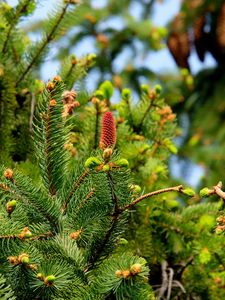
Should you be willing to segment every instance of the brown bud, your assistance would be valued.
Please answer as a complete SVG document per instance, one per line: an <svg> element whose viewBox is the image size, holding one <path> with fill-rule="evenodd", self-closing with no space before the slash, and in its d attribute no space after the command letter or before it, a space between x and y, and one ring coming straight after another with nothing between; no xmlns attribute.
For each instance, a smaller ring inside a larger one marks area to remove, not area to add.
<svg viewBox="0 0 225 300"><path fill-rule="evenodd" d="M27 269L29 269L33 271L36 271L38 268L39 267L35 264L28 264L27 267Z"/></svg>
<svg viewBox="0 0 225 300"><path fill-rule="evenodd" d="M46 85L46 89L50 92L53 90L55 86L53 82L52 81L48 81Z"/></svg>
<svg viewBox="0 0 225 300"><path fill-rule="evenodd" d="M122 271L121 270L117 270L115 273L116 277L121 277L122 275Z"/></svg>
<svg viewBox="0 0 225 300"><path fill-rule="evenodd" d="M117 122L119 124L123 123L124 122L124 118L122 117L118 117Z"/></svg>
<svg viewBox="0 0 225 300"><path fill-rule="evenodd" d="M100 103L100 100L96 97L92 97L91 102L94 104Z"/></svg>
<svg viewBox="0 0 225 300"><path fill-rule="evenodd" d="M79 238L82 231L82 229L80 229L74 232L70 233L70 235L69 235L71 239L77 240Z"/></svg>
<svg viewBox="0 0 225 300"><path fill-rule="evenodd" d="M72 150L73 146L73 144L71 143L68 143L64 144L64 149L70 151Z"/></svg>
<svg viewBox="0 0 225 300"><path fill-rule="evenodd" d="M18 258L15 256L9 256L8 259L9 263L13 265L18 264Z"/></svg>
<svg viewBox="0 0 225 300"><path fill-rule="evenodd" d="M44 280L44 277L42 273L38 273L36 276L36 278L42 281Z"/></svg>
<svg viewBox="0 0 225 300"><path fill-rule="evenodd" d="M51 99L49 103L50 105L50 107L52 107L56 106L57 103L55 99Z"/></svg>
<svg viewBox="0 0 225 300"><path fill-rule="evenodd" d="M142 268L142 265L139 263L135 263L137 264L133 264L130 269L131 274L134 275L135 275L141 272Z"/></svg>
<svg viewBox="0 0 225 300"><path fill-rule="evenodd" d="M87 14L83 17L91 23L94 24L96 23L96 19L93 15L89 14Z"/></svg>
<svg viewBox="0 0 225 300"><path fill-rule="evenodd" d="M18 258L18 263L23 264L27 264L29 261L29 255L27 253L23 253L19 255Z"/></svg>
<svg viewBox="0 0 225 300"><path fill-rule="evenodd" d="M121 76L117 75L116 74L113 78L115 87L119 88L119 90L122 86L122 80Z"/></svg>
<svg viewBox="0 0 225 300"><path fill-rule="evenodd" d="M62 80L60 76L58 75L57 75L53 77L53 81L56 82L61 82Z"/></svg>
<svg viewBox="0 0 225 300"><path fill-rule="evenodd" d="M149 96L148 94L149 98L149 99L154 100L156 97L156 93L154 89L151 89L149 92Z"/></svg>
<svg viewBox="0 0 225 300"><path fill-rule="evenodd" d="M64 102L67 103L73 102L74 100L77 96L77 94L75 90L70 90L72 91L66 90L68 91L64 91L64 93L62 95Z"/></svg>
<svg viewBox="0 0 225 300"><path fill-rule="evenodd" d="M77 150L74 146L71 150L72 151L70 151L72 156L76 156L77 154Z"/></svg>
<svg viewBox="0 0 225 300"><path fill-rule="evenodd" d="M107 48L109 44L109 40L107 36L104 34L101 33L97 35L96 39L103 47Z"/></svg>
<svg viewBox="0 0 225 300"><path fill-rule="evenodd" d="M103 153L103 158L106 159L110 158L110 157L112 154L113 153L113 149L111 148L106 148Z"/></svg>
<svg viewBox="0 0 225 300"><path fill-rule="evenodd" d="M127 279L131 274L129 270L124 270L123 272L122 270L122 275L124 279Z"/></svg>
<svg viewBox="0 0 225 300"><path fill-rule="evenodd" d="M12 179L13 175L13 171L10 169L6 169L3 174L4 174L4 177L8 179Z"/></svg>

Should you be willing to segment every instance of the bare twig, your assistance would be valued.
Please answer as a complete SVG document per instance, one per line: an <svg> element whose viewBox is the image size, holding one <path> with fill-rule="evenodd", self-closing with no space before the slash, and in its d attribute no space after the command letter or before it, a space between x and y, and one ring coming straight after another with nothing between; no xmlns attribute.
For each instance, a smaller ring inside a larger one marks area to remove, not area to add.
<svg viewBox="0 0 225 300"><path fill-rule="evenodd" d="M79 211L87 202L91 197L92 199L93 194L94 196L95 189L92 189L86 196L83 200L78 208Z"/></svg>
<svg viewBox="0 0 225 300"><path fill-rule="evenodd" d="M169 272L168 285L167 294L167 296L166 300L170 300L171 293L172 287L173 278L174 274L174 270L172 268L168 268Z"/></svg>
<svg viewBox="0 0 225 300"><path fill-rule="evenodd" d="M218 183L215 187L214 185L213 190L215 194L216 194L224 200L225 200L225 192L223 191L222 190L222 183L221 181L219 182Z"/></svg>
<svg viewBox="0 0 225 300"><path fill-rule="evenodd" d="M168 264L166 261L164 261L161 263L162 277L162 283L161 287L159 291L158 300L160 300L164 295L168 287L168 276L166 271Z"/></svg>
<svg viewBox="0 0 225 300"><path fill-rule="evenodd" d="M175 191L182 193L183 187L182 185L178 185L178 186L171 187L155 191L148 193L137 198L132 202L124 207L125 208L120 209L121 212L127 209L129 209L136 205L138 203L147 198L158 195L164 193L168 192Z"/></svg>
<svg viewBox="0 0 225 300"><path fill-rule="evenodd" d="M65 215L67 208L67 207L72 197L77 189L87 176L88 176L89 172L89 171L86 170L79 178L76 183L75 183L66 200L62 208L63 215L64 213Z"/></svg>

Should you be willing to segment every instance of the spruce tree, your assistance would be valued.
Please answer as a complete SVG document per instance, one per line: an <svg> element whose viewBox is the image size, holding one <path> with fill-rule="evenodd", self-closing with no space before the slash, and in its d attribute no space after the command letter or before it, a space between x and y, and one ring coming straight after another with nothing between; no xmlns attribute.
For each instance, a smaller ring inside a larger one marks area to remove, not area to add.
<svg viewBox="0 0 225 300"><path fill-rule="evenodd" d="M65 87L60 77L56 76L46 84L35 115L34 132L35 151L40 171L40 182L35 182L20 172L1 166L2 173L0 186L1 190L1 271L19 299L68 299L121 299L154 299L148 280L149 273L146 260L127 251L121 236L125 229L129 212L136 204L147 198L163 193L174 191L187 194L186 190L180 185L137 196L137 189L133 186L126 158L121 158L118 152L114 149L116 142L116 129L114 117L110 111L103 114L99 147L86 160L82 159L71 166L65 146L67 142L70 125L65 116L66 101L69 91L64 91ZM70 93L70 101L76 101L74 92Z"/></svg>

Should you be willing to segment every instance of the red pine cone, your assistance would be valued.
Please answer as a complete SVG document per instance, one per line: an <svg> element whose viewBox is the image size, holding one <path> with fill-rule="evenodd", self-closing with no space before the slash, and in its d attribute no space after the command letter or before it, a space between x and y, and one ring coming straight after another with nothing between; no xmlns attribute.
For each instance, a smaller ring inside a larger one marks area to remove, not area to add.
<svg viewBox="0 0 225 300"><path fill-rule="evenodd" d="M103 116L102 121L102 125L100 141L100 148L104 150L104 149L109 148L114 148L114 147L116 143L116 127L114 118L111 112L106 112Z"/></svg>

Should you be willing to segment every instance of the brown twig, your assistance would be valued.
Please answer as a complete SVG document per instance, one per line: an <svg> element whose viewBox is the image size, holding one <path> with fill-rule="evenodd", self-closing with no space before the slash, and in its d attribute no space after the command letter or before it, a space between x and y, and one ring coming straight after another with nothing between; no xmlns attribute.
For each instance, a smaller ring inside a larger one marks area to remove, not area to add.
<svg viewBox="0 0 225 300"><path fill-rule="evenodd" d="M79 211L87 202L91 197L92 199L93 194L94 196L95 189L92 189L86 196L83 200L78 208Z"/></svg>
<svg viewBox="0 0 225 300"><path fill-rule="evenodd" d="M158 195L164 193L172 191L176 191L182 193L183 186L181 185L176 186L167 188L166 188L159 190L148 193L139 197L134 200L129 204L124 207L125 208L120 209L120 211L125 211L123 210L129 209L136 205L138 203L147 198Z"/></svg>
<svg viewBox="0 0 225 300"><path fill-rule="evenodd" d="M225 193L222 189L222 183L221 181L215 186L214 186L212 190L214 191L214 194L216 194L224 200L225 200Z"/></svg>
<svg viewBox="0 0 225 300"><path fill-rule="evenodd" d="M67 207L72 197L77 189L87 176L88 176L89 172L87 169L79 178L78 180L73 187L68 196L62 208L63 215L64 213L65 215L67 208Z"/></svg>

